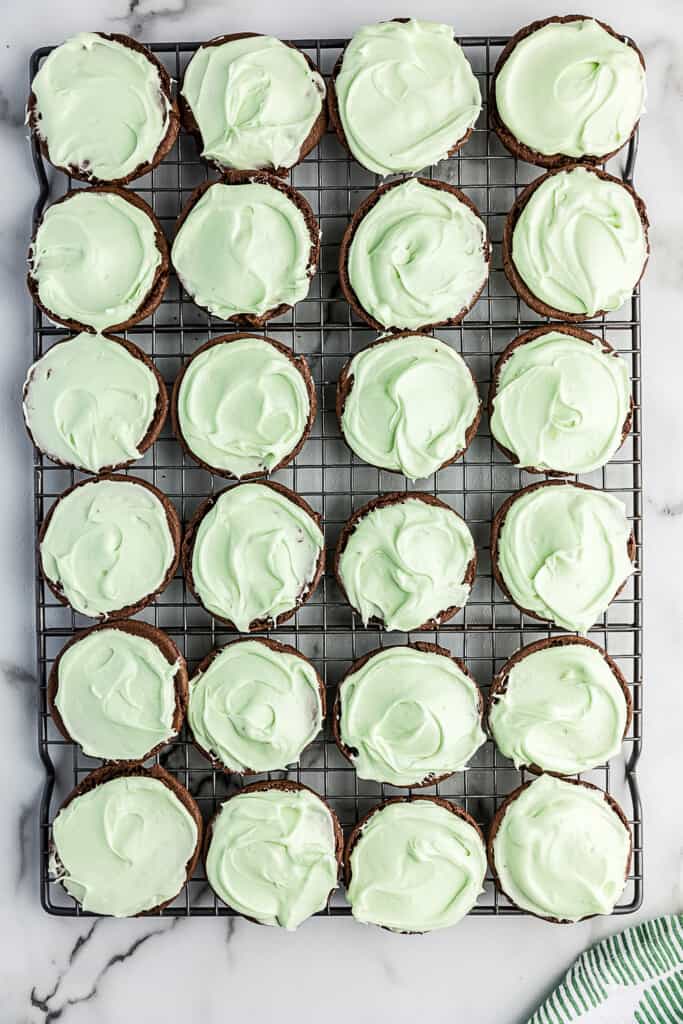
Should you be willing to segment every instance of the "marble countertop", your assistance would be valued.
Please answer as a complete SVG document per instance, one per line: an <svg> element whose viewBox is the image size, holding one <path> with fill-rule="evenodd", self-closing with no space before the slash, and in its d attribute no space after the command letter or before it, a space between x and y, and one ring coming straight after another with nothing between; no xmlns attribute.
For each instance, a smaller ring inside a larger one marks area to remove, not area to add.
<svg viewBox="0 0 683 1024"><path fill-rule="evenodd" d="M3 827L0 833L2 931L0 935L0 1022L91 1022L218 1022L248 1014L251 1021L352 1020L522 1022L586 945L640 919L683 909L680 817L672 808L681 766L683 707L679 644L683 614L683 344L680 339L683 287L681 168L683 164L683 7L678 0L653 0L640 6L611 0L594 0L583 8L633 36L647 56L650 112L643 118L636 185L649 204L653 252L644 287L643 375L645 498L645 733L640 775L645 812L645 890L642 910L630 918L595 919L572 927L554 927L529 918L469 918L456 929L420 937L397 936L344 919L311 920L293 935L230 919L78 920L47 917L39 906L37 806L44 774L37 754L33 622L31 452L20 421L20 391L30 351L30 303L24 289L24 258L35 188L23 119L29 53L83 29L126 32L143 40L204 39L223 32L253 30L286 37L346 36L362 23L397 15L395 0L347 0L343 5L317 0L266 0L250 5L221 0L26 0L4 6L0 49L0 302L4 332L0 350L0 435L4 449L4 498L0 503L0 534L4 537L0 601L4 625L0 645L0 743L4 752ZM509 33L533 18L574 11L575 3L547 4L537 0L460 5L444 0L420 0L419 16L447 22L455 17L458 34Z"/></svg>

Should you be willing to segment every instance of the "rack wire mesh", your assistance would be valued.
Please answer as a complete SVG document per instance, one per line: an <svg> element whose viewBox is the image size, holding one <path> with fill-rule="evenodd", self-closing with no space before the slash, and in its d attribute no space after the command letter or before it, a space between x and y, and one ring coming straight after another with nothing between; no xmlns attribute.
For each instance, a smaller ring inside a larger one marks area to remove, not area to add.
<svg viewBox="0 0 683 1024"><path fill-rule="evenodd" d="M342 364L377 336L353 316L340 291L337 272L338 245L351 214L380 181L347 156L330 131L311 155L291 172L291 183L306 196L322 226L321 262L308 297L261 332L289 345L309 362L319 395L319 411L310 438L292 465L274 476L301 494L322 515L327 545L332 547L350 512L380 493L408 488L404 477L366 465L353 455L340 436L335 413L335 386ZM330 696L353 660L376 647L417 640L437 642L465 660L485 694L494 675L518 647L561 632L523 616L498 590L490 572L489 532L492 515L509 494L539 478L520 472L495 448L485 416L464 459L414 486L444 499L466 517L480 554L477 578L465 610L435 633L399 634L364 627L341 597L329 571L312 599L272 635L309 656L324 679ZM625 357L633 379L633 432L608 466L581 479L618 495L627 507L637 543L637 568L627 587L588 634L614 657L631 687L635 714L620 759L583 775L618 798L634 830L634 854L626 889L614 913L633 913L643 901L642 820L636 770L641 748L642 706L642 559L640 297L638 288L627 307L585 325ZM480 82L485 108L465 148L426 173L460 187L476 204L487 225L495 254L486 291L460 326L436 332L464 356L485 399L495 358L515 335L543 321L515 296L503 275L500 248L504 219L519 191L541 171L510 156L487 126L486 99L496 58L507 40L502 37L468 37L459 40ZM36 564L35 582L38 679L40 688L39 749L47 773L40 811L42 906L51 914L76 917L83 911L48 874L50 823L65 794L99 763L62 738L50 720L46 698L47 680L55 657L74 632L93 623L57 602L41 578ZM231 326L196 308L173 277L162 303L152 317L125 334L151 356L169 386L185 360L208 338L231 331ZM360 780L337 750L328 725L295 767L269 776L306 782L334 807L346 832L381 798L408 792ZM486 830L500 801L525 778L488 740L464 770L429 790L461 804ZM184 455L167 425L159 441L128 472L153 482L172 499L185 523L203 498L226 485ZM169 633L184 652L191 669L215 646L235 638L195 603L180 574L140 617ZM200 160L194 141L184 133L162 165L132 185L151 204L170 239L177 215L193 188L213 175ZM193 748L186 726L179 738L154 758L187 785L208 820L221 800L242 784L216 770ZM57 466L36 452L34 461L35 535L53 501L84 474ZM213 916L233 913L212 894L201 866L164 916ZM33 154L40 192L33 215L36 222L49 200L80 184L48 168L35 145ZM198 43L171 43L150 45L177 83ZM296 40L327 76L346 40ZM34 310L33 359L70 333ZM521 913L498 894L488 876L485 891L472 914L505 915ZM632 182L637 148L637 137L609 169ZM345 915L351 912L339 890L324 914ZM31 80L50 50L45 46L31 55Z"/></svg>

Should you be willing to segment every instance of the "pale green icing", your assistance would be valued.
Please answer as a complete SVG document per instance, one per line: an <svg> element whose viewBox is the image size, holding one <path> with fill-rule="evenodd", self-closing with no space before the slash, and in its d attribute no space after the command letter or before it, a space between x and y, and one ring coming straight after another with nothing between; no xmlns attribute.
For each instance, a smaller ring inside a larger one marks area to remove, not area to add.
<svg viewBox="0 0 683 1024"><path fill-rule="evenodd" d="M169 740L174 734L175 694L174 679L179 665L168 661L152 640L110 627L90 633L64 651L59 660L58 683L55 704L70 736L80 745L86 754L106 760L140 760L156 746Z"/></svg>
<svg viewBox="0 0 683 1024"><path fill-rule="evenodd" d="M119 777L101 784L73 801L58 814L53 824L55 851L51 861L51 870L85 911L118 917L132 916L153 908L177 895L185 883L187 863L192 856L198 840L197 824L184 805L168 787L154 777Z"/></svg>
<svg viewBox="0 0 683 1024"><path fill-rule="evenodd" d="M241 484L223 492L212 507L203 517L197 529L192 552L192 572L195 590L202 603L210 612L233 623L240 632L246 632L253 621L264 619L273 621L281 614L294 608L312 583L324 544L323 534L313 518L285 495L263 484Z"/></svg>
<svg viewBox="0 0 683 1024"><path fill-rule="evenodd" d="M617 591L634 570L627 549L631 531L623 502L610 493L558 483L546 485L517 497L508 509L498 537L498 567L512 598L517 605L568 630L585 633L607 608Z"/></svg>
<svg viewBox="0 0 683 1024"><path fill-rule="evenodd" d="M575 158L605 155L621 147L628 138L644 109L645 93L645 71L634 48L613 36L594 20L580 19L565 23L549 23L519 41L506 60L496 80L496 103L501 119L513 136L533 150L545 155L561 154Z"/></svg>
<svg viewBox="0 0 683 1024"><path fill-rule="evenodd" d="M26 423L38 448L56 460L96 473L104 467L116 466L141 457L139 447L155 416L159 387L155 374L142 360L134 357L124 346L102 336L83 333L53 347L29 369L25 386L23 407Z"/></svg>
<svg viewBox="0 0 683 1024"><path fill-rule="evenodd" d="M588 317L601 310L609 311L617 309L627 301L641 275L647 255L647 241L644 227L633 197L623 185L616 181L602 179L593 171L580 167L547 176L526 202L514 228L512 242L512 259L517 271L532 295L557 310Z"/></svg>
<svg viewBox="0 0 683 1024"><path fill-rule="evenodd" d="M130 478L125 481L93 480L66 493L56 504L40 548L43 570L50 581L58 586L72 607L86 616L103 616L138 602L160 588L174 559L175 547L164 506L154 493Z"/></svg>
<svg viewBox="0 0 683 1024"><path fill-rule="evenodd" d="M515 767L534 764L544 770L569 775L587 771L607 761L619 753L627 721L627 705L621 686L606 660L602 650L575 642L570 644L544 648L528 654L514 665L508 674L505 694L496 697L489 713L489 722L496 744L504 755L513 760Z"/></svg>
<svg viewBox="0 0 683 1024"><path fill-rule="evenodd" d="M339 558L339 571L349 602L360 613L364 626L374 617L380 619L387 630L411 631L453 606L460 608L467 602L471 587L464 580L468 566L475 554L474 542L466 524L452 509L431 505L414 497L373 509L356 523Z"/></svg>
<svg viewBox="0 0 683 1024"><path fill-rule="evenodd" d="M480 695L472 679L448 656L397 645L375 654L359 669L346 677L340 689L340 736L344 745L352 750L352 760L358 777L398 786L409 786L422 783L431 776L435 777L461 770L486 739L481 727Z"/></svg>
<svg viewBox="0 0 683 1024"><path fill-rule="evenodd" d="M341 424L346 441L358 456L373 465L403 473L412 480L429 476L466 446L466 434L479 410L478 393L471 374L461 356L447 344L430 336L392 338L365 349L353 358L348 371L354 382L344 404Z"/></svg>
<svg viewBox="0 0 683 1024"><path fill-rule="evenodd" d="M45 308L60 317L101 330L126 322L137 313L151 290L162 257L156 242L155 224L147 213L116 193L83 190L49 207L42 218L30 254L30 273L37 283L39 297Z"/></svg>
<svg viewBox="0 0 683 1024"><path fill-rule="evenodd" d="M512 801L504 815L493 842L493 858L502 889L517 906L531 913L573 922L592 915L610 913L623 890L631 839L626 826L605 800L602 791L571 783L549 775L541 775Z"/></svg>
<svg viewBox="0 0 683 1024"><path fill-rule="evenodd" d="M195 738L202 749L214 756L230 771L241 773L281 770L298 761L302 751L316 736L322 725L322 705L318 678L311 664L297 655L271 647L258 639L227 644L211 662L208 668L191 681L188 720Z"/></svg>
<svg viewBox="0 0 683 1024"><path fill-rule="evenodd" d="M412 19L405 23L390 21L359 29L345 50L341 68L335 82L339 114L349 148L357 161L379 175L418 171L445 158L450 150L473 126L481 109L481 94L478 82L462 49L454 40L452 26Z"/></svg>
<svg viewBox="0 0 683 1024"><path fill-rule="evenodd" d="M227 320L238 314L260 315L284 303L292 305L305 297L309 288L309 279L315 268L310 265L311 236L302 212L287 195L278 189L262 183L231 185L218 182L207 189L190 212L176 235L172 250L173 264L184 288L198 305L208 308L212 314Z"/></svg>
<svg viewBox="0 0 683 1024"><path fill-rule="evenodd" d="M497 441L515 454L518 466L573 474L588 473L606 464L621 445L624 425L629 413L631 394L630 378L626 362L614 353L605 352L598 338L588 342L563 333L549 331L539 337L518 346L502 364L493 402L491 430Z"/></svg>
<svg viewBox="0 0 683 1024"><path fill-rule="evenodd" d="M429 800L416 800L389 804L372 814L353 847L350 859L351 881L346 893L356 920L406 932L426 932L455 925L471 910L482 892L486 866L486 854L481 837L470 823L446 808Z"/></svg>
<svg viewBox="0 0 683 1024"><path fill-rule="evenodd" d="M301 52L272 37L254 36L200 47L188 66L181 91L189 106L201 133L203 156L227 167L245 169L291 167L299 161L301 149L321 111L325 93L324 80L309 65Z"/></svg>
<svg viewBox="0 0 683 1024"><path fill-rule="evenodd" d="M74 167L102 181L118 180L126 177L142 165L152 161L168 129L169 121L169 102L163 92L159 70L147 56L114 40L105 38L98 34L85 32L71 38L50 53L33 80L32 90L36 98L37 131L47 144L51 161L61 167Z"/></svg>
<svg viewBox="0 0 683 1024"><path fill-rule="evenodd" d="M361 307L383 326L413 329L446 321L462 313L482 287L488 275L486 230L480 218L452 193L423 184L417 179L410 179L384 193L363 217L354 232L349 251L348 264L349 279Z"/></svg>
<svg viewBox="0 0 683 1024"><path fill-rule="evenodd" d="M310 411L310 400L305 380L295 364L275 347L262 339L250 337L225 342L208 348L192 359L183 377L178 395L178 420L184 440L195 456L207 464L239 478L248 474L270 472L297 446L306 427Z"/></svg>
<svg viewBox="0 0 683 1024"><path fill-rule="evenodd" d="M214 821L206 862L207 877L212 887L230 907L262 924L294 930L306 919L326 906L330 892L337 887L338 868L335 852L335 834L331 813L321 799L307 790L288 791L272 789L242 793L225 801Z"/></svg>

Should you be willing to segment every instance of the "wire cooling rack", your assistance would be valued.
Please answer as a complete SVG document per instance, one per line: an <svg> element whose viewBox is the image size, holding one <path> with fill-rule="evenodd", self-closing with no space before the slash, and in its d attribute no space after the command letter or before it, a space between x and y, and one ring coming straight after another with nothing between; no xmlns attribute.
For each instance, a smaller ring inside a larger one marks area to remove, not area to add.
<svg viewBox="0 0 683 1024"><path fill-rule="evenodd" d="M353 316L340 291L337 272L338 246L351 214L380 181L348 157L330 131L313 153L291 173L291 183L306 196L322 226L321 262L307 298L262 331L307 357L319 395L319 412L310 437L292 466L274 475L322 513L327 544L331 548L351 511L380 493L408 488L403 476L370 467L355 457L340 437L335 412L335 386L343 363L377 336ZM519 471L493 445L486 416L463 460L412 486L441 497L463 515L472 530L480 558L476 581L465 610L435 633L389 634L363 626L341 596L329 571L313 597L288 624L270 634L310 657L325 681L332 706L334 688L354 659L377 647L417 640L439 642L465 661L485 693L495 673L518 647L560 632L521 615L497 588L490 572L489 531L493 514L510 493L539 478ZM632 913L642 902L642 827L636 768L641 748L642 534L641 445L640 298L637 290L628 306L585 325L616 348L627 361L633 381L634 414L632 433L608 467L581 478L621 497L632 520L638 552L636 573L589 635L617 661L631 688L635 713L621 758L582 776L611 792L621 802L634 831L634 855L626 889L614 913ZM480 82L485 108L465 148L426 173L460 187L475 202L488 227L495 252L487 290L460 326L436 331L465 357L485 400L494 361L512 337L542 321L513 294L503 274L500 249L504 219L520 189L543 171L511 157L487 127L486 102L491 76L505 37L459 39ZM40 692L39 745L47 775L40 810L42 904L49 913L74 917L82 911L48 873L50 822L68 791L101 762L88 757L58 734L47 711L46 684L54 659L75 630L93 624L57 602L35 569L37 656ZM165 297L153 317L125 334L152 357L169 386L185 360L206 340L233 328L194 306L173 277ZM386 797L407 791L360 780L337 750L329 728L304 754L299 765L268 777L291 778L309 785L334 807L347 834L357 819ZM488 740L464 770L429 790L464 806L486 831L498 804L525 778ZM191 670L214 646L235 638L196 604L179 575L140 617L169 633L186 655ZM185 523L203 498L226 486L185 457L167 425L159 441L129 471L154 483L173 500ZM172 152L152 173L132 184L154 209L170 239L176 217L193 188L212 175L200 161L194 141L183 133ZM240 786L239 780L217 771L194 749L187 730L155 759L187 785L208 820L220 800ZM36 534L53 500L83 475L57 466L36 452L34 464ZM202 866L163 916L220 915L232 913L210 892ZM49 200L80 184L49 168L34 145L34 159L40 192L33 215L36 220ZM152 44L152 48L177 83L198 43ZM296 43L329 75L346 40L305 40ZM34 310L33 358L69 333ZM497 893L490 878L473 914L504 915L520 913ZM627 151L611 163L610 170L632 182L637 144L634 139ZM350 914L341 891L336 891L326 915ZM51 49L42 47L30 59L31 80Z"/></svg>

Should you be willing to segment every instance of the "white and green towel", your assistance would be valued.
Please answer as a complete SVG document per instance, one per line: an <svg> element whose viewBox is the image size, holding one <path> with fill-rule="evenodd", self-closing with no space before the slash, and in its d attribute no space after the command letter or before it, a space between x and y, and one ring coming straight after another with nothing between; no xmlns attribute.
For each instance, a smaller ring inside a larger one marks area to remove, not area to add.
<svg viewBox="0 0 683 1024"><path fill-rule="evenodd" d="M575 1022L592 1024L683 1024L683 915L671 915L640 924L598 943L584 952L569 970L560 984L530 1019L528 1024L569 1024Z"/></svg>

